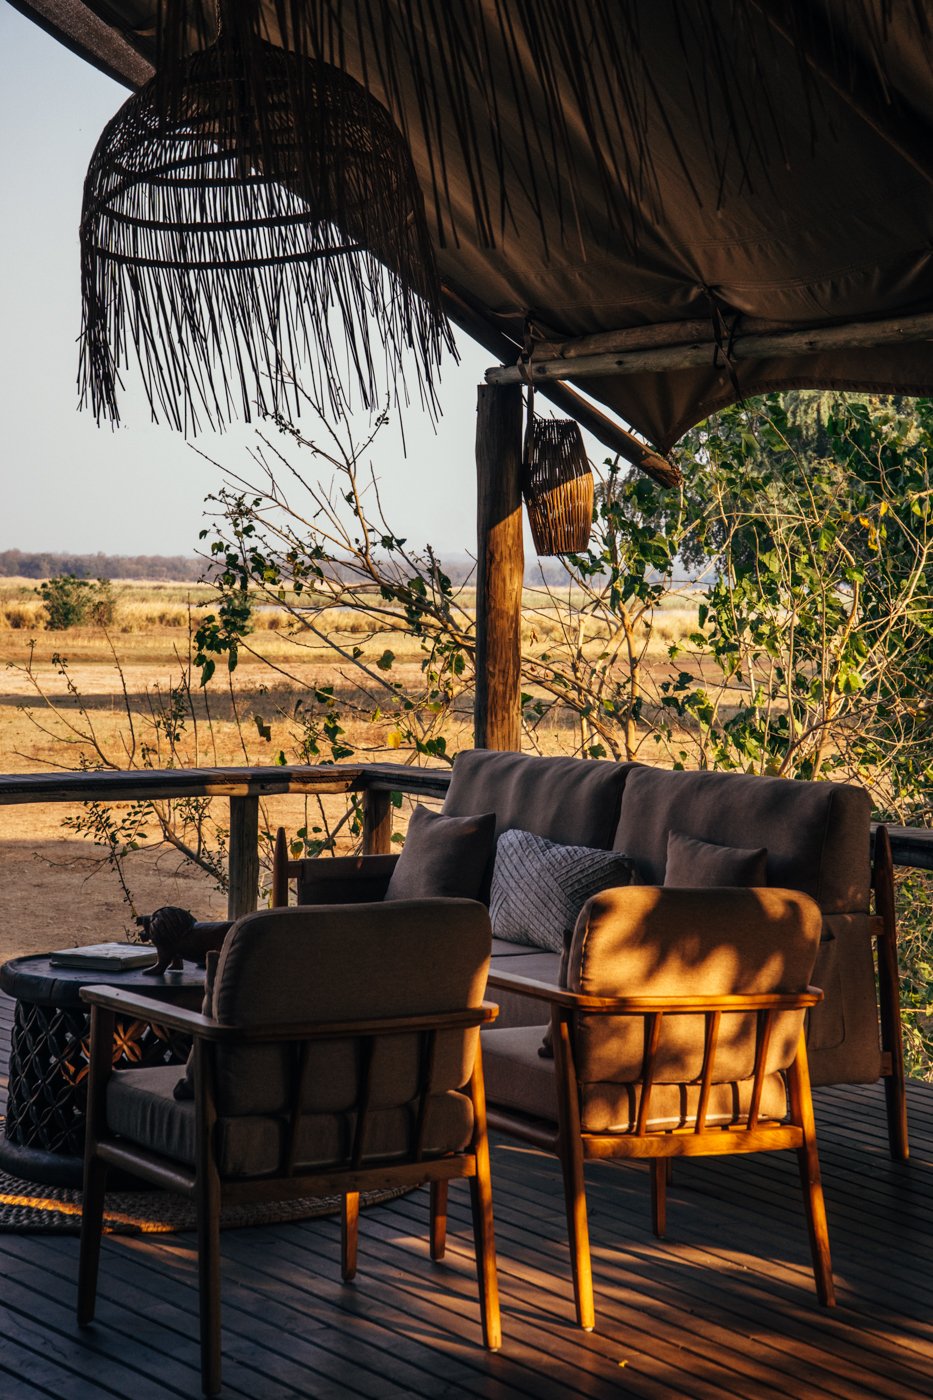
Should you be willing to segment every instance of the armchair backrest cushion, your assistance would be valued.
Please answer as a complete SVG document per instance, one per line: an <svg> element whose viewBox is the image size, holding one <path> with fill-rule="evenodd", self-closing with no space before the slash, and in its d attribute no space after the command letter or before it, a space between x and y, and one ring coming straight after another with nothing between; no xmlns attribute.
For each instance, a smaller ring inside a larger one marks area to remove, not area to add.
<svg viewBox="0 0 933 1400"><path fill-rule="evenodd" d="M667 889L633 887L608 890L590 900L578 918L568 964L568 986L575 992L609 996L683 997L802 991L808 986L819 946L822 919L815 901L797 891L778 889ZM579 1081L587 1086L638 1081L644 1072L645 1022L641 1017L577 1014L574 1037ZM701 1076L704 1052L705 1020L703 1014L666 1017L657 1055L655 1078L659 1083L689 1083ZM731 1084L754 1074L756 1014L723 1015L712 1081ZM769 1074L788 1067L796 1053L804 1012L787 1012L775 1017L765 1067Z"/></svg>
<svg viewBox="0 0 933 1400"><path fill-rule="evenodd" d="M613 848L624 852L634 861L639 882L654 886L664 883L669 831L674 831L725 847L766 847L768 885L800 890L814 898L825 914L867 912L869 905L870 875L870 797L860 786L703 771L670 771L638 765L627 775Z"/></svg>
<svg viewBox="0 0 933 1400"><path fill-rule="evenodd" d="M488 912L480 903L456 898L346 906L317 906L270 910L246 916L235 925L224 944L214 985L213 1014L220 1023L249 1027L366 1020L457 1011L479 1006L484 996L491 940ZM288 1115L293 1098L297 1064L296 1045L247 1044L217 1049L217 1100L220 1119ZM301 1104L300 1140L311 1150L316 1116L333 1138L334 1114L343 1124L344 1151L352 1137L366 1060L365 1040L350 1037L311 1045ZM427 1050L425 1035L407 1032L374 1040L369 1105L376 1126L388 1116L401 1125L393 1150L404 1151L404 1122L417 1109L416 1090ZM452 1116L441 1101L468 1083L476 1050L479 1031L444 1031L437 1036L428 1113L436 1125L448 1121L457 1125L457 1143L432 1142L432 1150L460 1150L464 1128L462 1104ZM384 1133L378 1133L380 1155L388 1150Z"/></svg>
<svg viewBox="0 0 933 1400"><path fill-rule="evenodd" d="M457 755L448 792L442 810L446 816L464 816L490 812L496 813L496 836L509 829L522 829L559 844L611 849L619 817L623 788L635 765L603 761L587 761L569 757L542 757L480 749L463 751Z"/></svg>

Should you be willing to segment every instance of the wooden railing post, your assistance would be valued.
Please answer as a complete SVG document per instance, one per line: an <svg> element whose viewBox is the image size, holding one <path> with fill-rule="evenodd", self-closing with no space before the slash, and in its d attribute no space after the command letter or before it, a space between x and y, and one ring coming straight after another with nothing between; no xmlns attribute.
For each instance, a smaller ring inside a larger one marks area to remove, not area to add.
<svg viewBox="0 0 933 1400"><path fill-rule="evenodd" d="M363 795L363 816L362 849L364 855L387 854L391 852L392 814L391 792L366 788Z"/></svg>
<svg viewBox="0 0 933 1400"><path fill-rule="evenodd" d="M521 502L522 386L479 386L476 435L477 503L476 683L474 713L474 739L477 747L517 751L521 746L521 618L524 563Z"/></svg>
<svg viewBox="0 0 933 1400"><path fill-rule="evenodd" d="M255 910L258 904L259 864L258 840L259 830L259 796L230 796L230 825L228 855L228 918L235 919Z"/></svg>

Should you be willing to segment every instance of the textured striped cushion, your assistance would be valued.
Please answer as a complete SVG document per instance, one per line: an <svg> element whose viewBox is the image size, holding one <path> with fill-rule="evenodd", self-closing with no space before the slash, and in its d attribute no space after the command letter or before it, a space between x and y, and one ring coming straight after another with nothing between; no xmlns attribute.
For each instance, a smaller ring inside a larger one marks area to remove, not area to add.
<svg viewBox="0 0 933 1400"><path fill-rule="evenodd" d="M624 854L594 848L559 845L526 831L514 829L501 834L497 844L490 905L494 936L508 941L539 946L554 952L562 951L566 931L572 931L580 910L589 897L606 889L631 884L632 864Z"/></svg>

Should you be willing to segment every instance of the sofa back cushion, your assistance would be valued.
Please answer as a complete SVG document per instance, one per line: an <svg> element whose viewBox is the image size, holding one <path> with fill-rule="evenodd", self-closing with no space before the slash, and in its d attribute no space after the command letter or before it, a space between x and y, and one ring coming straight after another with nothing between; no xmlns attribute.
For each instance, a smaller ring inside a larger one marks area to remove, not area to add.
<svg viewBox="0 0 933 1400"><path fill-rule="evenodd" d="M664 998L803 991L809 984L820 944L822 917L814 901L796 891L781 889L667 889L633 887L609 890L593 897L580 913L569 956L567 980L570 990L590 995ZM642 1076L646 1040L644 1017L577 1014L574 1026L578 1076L582 1084L635 1082ZM692 1014L665 1017L654 1074L659 1083L688 1083L702 1074L706 1017ZM749 1078L755 1067L756 1013L723 1014L712 1082L723 1083ZM785 1012L774 1018L765 1069L771 1074L787 1067L795 1056L804 1012Z"/></svg>
<svg viewBox="0 0 933 1400"><path fill-rule="evenodd" d="M475 901L451 899L348 906L316 906L266 911L241 918L226 938L215 980L212 1014L222 1023L246 1027L365 1020L456 1011L480 1005L484 996L491 940L488 912ZM297 1062L293 1045L219 1047L217 1095L220 1117L282 1115L291 1104ZM345 1125L345 1139L350 1142L367 1054L365 1041L347 1038L312 1044L304 1085L302 1134L307 1136L317 1115L337 1115ZM410 1115L426 1047L423 1036L414 1031L375 1040L369 1108L375 1111L405 1110ZM432 1071L432 1099L460 1089L470 1077L479 1031L444 1031L438 1036Z"/></svg>
<svg viewBox="0 0 933 1400"><path fill-rule="evenodd" d="M496 836L509 829L522 829L560 844L612 849L613 836L617 828L624 784L635 765L561 757L537 757L508 751L470 750L457 754L448 791L442 810L445 816L469 816L479 813L496 812Z"/></svg>
<svg viewBox="0 0 933 1400"><path fill-rule="evenodd" d="M824 782L808 782L741 774L673 771L637 766L627 775L613 847L632 858L639 882L654 885L664 884L669 831L674 831L724 846L767 848L767 885L800 890L814 898L825 914L867 911L870 885L870 798L861 787Z"/></svg>

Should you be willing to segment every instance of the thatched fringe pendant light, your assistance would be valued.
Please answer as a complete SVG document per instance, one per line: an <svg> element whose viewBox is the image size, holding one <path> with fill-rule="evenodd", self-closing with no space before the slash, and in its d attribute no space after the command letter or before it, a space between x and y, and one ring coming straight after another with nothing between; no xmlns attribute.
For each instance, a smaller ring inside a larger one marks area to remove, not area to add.
<svg viewBox="0 0 933 1400"><path fill-rule="evenodd" d="M533 391L529 389L529 407L523 455L522 488L536 553L541 557L580 553L587 549L592 527L594 500L594 483L580 428L573 419L542 419L535 416L533 406Z"/></svg>
<svg viewBox="0 0 933 1400"><path fill-rule="evenodd" d="M118 420L117 389L132 345L154 417L184 431L263 413L298 411L293 376L300 376L315 397L338 410L356 386L362 403L372 409L386 394L404 395L403 359L412 352L423 402L434 407L433 385L443 349L454 347L442 304L421 191L407 144L386 109L349 75L327 63L273 46L258 35L260 5L231 0L220 7L221 33L205 50L161 66L155 78L125 104L106 128L93 155L85 185L81 232L83 324L79 389L98 419Z"/></svg>

